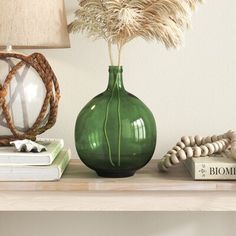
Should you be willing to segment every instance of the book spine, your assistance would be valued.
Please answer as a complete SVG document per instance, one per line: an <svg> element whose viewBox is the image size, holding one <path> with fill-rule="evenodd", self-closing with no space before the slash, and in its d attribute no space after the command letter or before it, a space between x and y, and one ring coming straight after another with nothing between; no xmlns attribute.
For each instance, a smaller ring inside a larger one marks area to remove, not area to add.
<svg viewBox="0 0 236 236"><path fill-rule="evenodd" d="M229 163L195 163L194 166L194 170L193 167L190 171L190 172L193 171L194 172L192 175L194 179L199 180L235 180L236 178L236 162L235 164Z"/></svg>
<svg viewBox="0 0 236 236"><path fill-rule="evenodd" d="M63 173L68 165L69 162L71 158L71 151L69 148L65 153L63 159L63 161L59 164L58 169L58 175L57 179L54 180L59 180L61 177Z"/></svg>
<svg viewBox="0 0 236 236"><path fill-rule="evenodd" d="M50 155L50 163L48 164L51 164L54 160L56 157L60 152L64 146L64 142L61 140L57 145L56 147Z"/></svg>

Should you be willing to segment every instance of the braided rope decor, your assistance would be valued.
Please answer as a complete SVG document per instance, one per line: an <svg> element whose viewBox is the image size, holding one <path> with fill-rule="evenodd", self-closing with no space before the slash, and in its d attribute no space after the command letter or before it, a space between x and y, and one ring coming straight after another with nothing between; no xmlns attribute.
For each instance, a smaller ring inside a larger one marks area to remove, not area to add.
<svg viewBox="0 0 236 236"><path fill-rule="evenodd" d="M22 54L14 53L7 53L3 52L5 53L0 53L0 59L15 58L20 60L16 65L12 67L6 78L4 82L0 87L0 105L2 109L2 112L6 121L7 125L11 132L13 136L0 136L0 146L9 145L9 142L14 140L21 139L28 139L35 140L36 136L44 132L49 129L55 124L57 116L59 99L60 99L60 91L58 82L56 77L51 67L46 59L43 55L39 53L35 53L31 55L27 56ZM34 124L27 131L23 132L18 130L14 124L6 100L7 92L9 89L9 85L19 69L26 65L31 66L38 73L42 80L45 86L46 90L46 95L44 100L43 105L37 118Z"/></svg>
<svg viewBox="0 0 236 236"><path fill-rule="evenodd" d="M217 153L221 153L225 151L230 147L232 155L236 159L236 131L228 131L227 133L220 135L216 136L216 135L205 137L203 138L198 135L194 137L190 136L186 136L182 137L180 142L177 143L175 147L174 147L169 151L167 153L160 161L158 165L159 170L164 171L168 171L168 168L178 164L182 161L186 160L187 158L208 156Z"/></svg>

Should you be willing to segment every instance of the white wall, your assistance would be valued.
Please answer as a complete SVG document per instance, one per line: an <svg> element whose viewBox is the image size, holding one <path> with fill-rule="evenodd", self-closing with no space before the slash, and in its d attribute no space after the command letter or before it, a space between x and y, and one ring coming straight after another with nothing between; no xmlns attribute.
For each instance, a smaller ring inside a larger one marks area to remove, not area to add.
<svg viewBox="0 0 236 236"><path fill-rule="evenodd" d="M151 109L156 117L158 128L158 143L155 157L160 157L183 135L191 135L198 134L205 135L225 132L229 129L235 129L236 123L236 31L235 23L236 19L235 11L236 7L236 1L206 0L204 5L200 6L193 18L193 29L186 33L185 46L177 51L172 50L166 51L163 46L155 42L148 43L141 40L137 40L129 44L124 50L124 81L127 89L145 102ZM88 215L82 215L68 214L63 216L55 215L46 217L35 213L35 218L27 214L15 215L11 213L1 215L0 222L1 235L16 235L22 222L22 235L33 235L49 235L47 230L51 227L52 235L75 235L94 235L137 235L144 236L165 235L189 235L232 235L235 230L235 215L222 213L218 214L208 213L194 214L180 213L150 214L136 213L130 214ZM75 35L71 37L72 49L44 51L52 65L60 81L62 96L59 119L56 126L45 135L49 136L63 137L67 145L73 148L73 153L76 157L73 138L73 132L75 120L78 113L87 102L106 87L108 77L107 70L109 63L105 43L101 41L93 42L82 36ZM77 0L66 0L66 4L70 18L77 3ZM50 226L44 219L57 220ZM60 220L67 223L65 230L60 225ZM39 215L43 220L36 220ZM46 229L40 226L46 224ZM55 227L61 227L59 232ZM112 233L114 228L117 233ZM98 233L93 234L91 230ZM9 224L13 220L14 224Z"/></svg>
<svg viewBox="0 0 236 236"><path fill-rule="evenodd" d="M158 138L156 156L161 157L183 135L191 135L198 134L203 135L218 134L235 128L236 120L236 71L235 67L236 55L236 30L235 23L236 17L235 12L236 4L235 0L227 0L227 5L224 1L216 0L207 0L204 5L200 6L193 16L193 29L186 33L184 46L177 50L167 50L161 45L156 42L146 42L140 39L134 41L127 45L124 51L123 63L124 69L124 82L127 89L145 102L153 112L156 118L158 129ZM76 157L73 135L75 121L78 113L89 100L106 88L108 77L107 71L109 63L107 50L105 42L88 40L84 35L71 35L71 49L43 51L54 68L60 82L62 93L59 118L55 127L45 134L49 136L63 137L67 145L71 147ZM66 0L69 22L77 4L77 0Z"/></svg>

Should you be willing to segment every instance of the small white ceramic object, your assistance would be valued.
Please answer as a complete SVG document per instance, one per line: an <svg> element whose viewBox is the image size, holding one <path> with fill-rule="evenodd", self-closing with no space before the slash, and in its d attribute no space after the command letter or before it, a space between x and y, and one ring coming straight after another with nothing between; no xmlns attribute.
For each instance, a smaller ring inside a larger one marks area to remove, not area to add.
<svg viewBox="0 0 236 236"><path fill-rule="evenodd" d="M15 146L15 147L18 152L37 152L39 153L47 150L45 146L42 145L27 139L23 139L25 140L18 140L10 142L10 144Z"/></svg>

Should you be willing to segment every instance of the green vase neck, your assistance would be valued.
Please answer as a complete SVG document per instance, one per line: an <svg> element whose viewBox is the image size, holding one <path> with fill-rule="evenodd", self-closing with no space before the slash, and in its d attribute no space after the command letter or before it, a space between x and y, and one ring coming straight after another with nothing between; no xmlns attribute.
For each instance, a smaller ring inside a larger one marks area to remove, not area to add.
<svg viewBox="0 0 236 236"><path fill-rule="evenodd" d="M107 90L111 90L113 89L115 85L122 90L124 90L123 79L123 67L121 66L109 66L109 80Z"/></svg>

